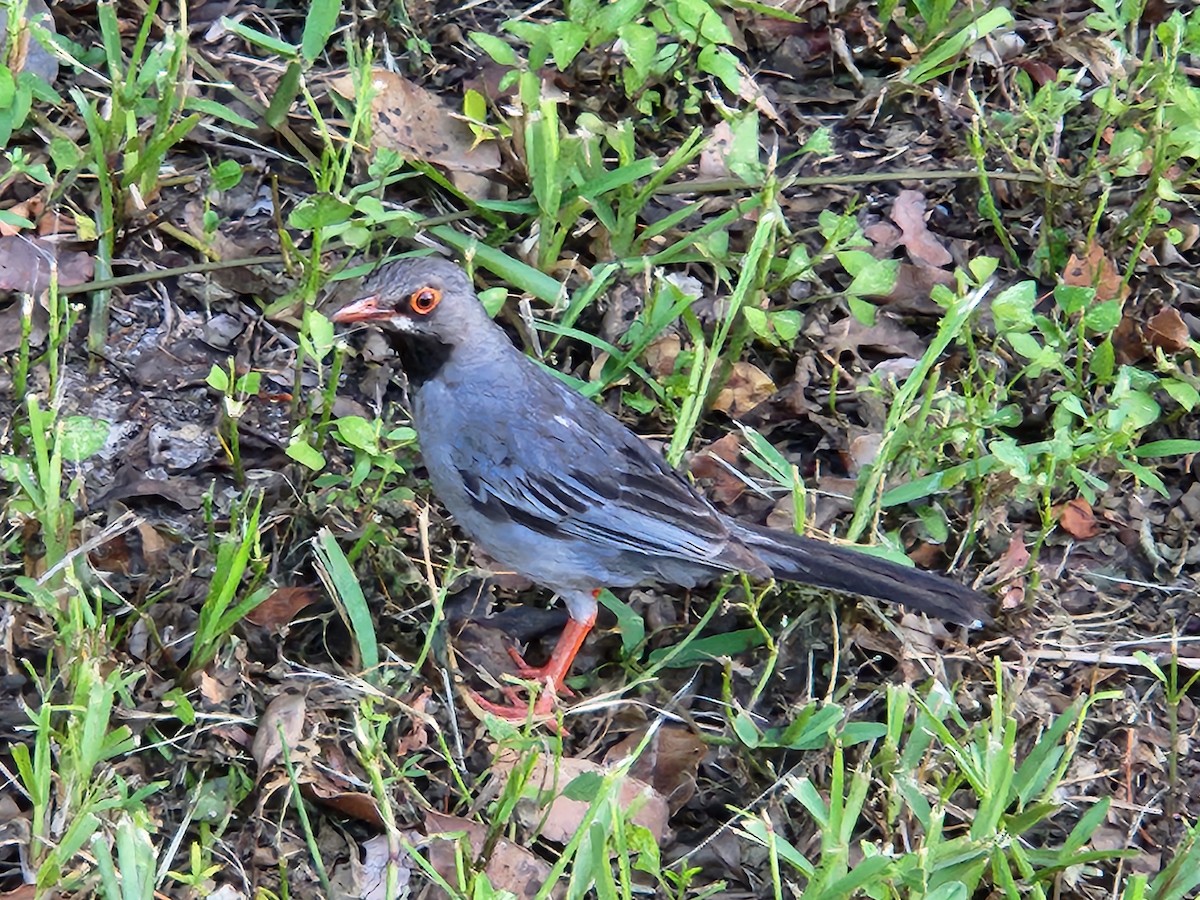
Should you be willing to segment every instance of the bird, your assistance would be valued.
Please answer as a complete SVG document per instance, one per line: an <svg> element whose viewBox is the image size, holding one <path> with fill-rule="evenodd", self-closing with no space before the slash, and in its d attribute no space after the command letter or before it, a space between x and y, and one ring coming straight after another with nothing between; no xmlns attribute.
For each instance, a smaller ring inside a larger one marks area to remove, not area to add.
<svg viewBox="0 0 1200 900"><path fill-rule="evenodd" d="M460 528L496 562L553 591L565 604L570 616L545 666L529 666L514 649L519 675L542 684L533 702L521 703L510 688L506 704L475 698L485 710L510 720L551 717L573 662L595 622L601 589L657 585L692 588L740 571L755 579L789 581L887 601L957 624L978 627L989 621L987 596L946 577L896 563L848 547L739 520L720 511L643 438L520 350L486 312L465 270L448 260L429 256L386 261L367 277L357 298L330 316L335 324L376 326L386 335L406 375L411 416L432 490Z"/></svg>

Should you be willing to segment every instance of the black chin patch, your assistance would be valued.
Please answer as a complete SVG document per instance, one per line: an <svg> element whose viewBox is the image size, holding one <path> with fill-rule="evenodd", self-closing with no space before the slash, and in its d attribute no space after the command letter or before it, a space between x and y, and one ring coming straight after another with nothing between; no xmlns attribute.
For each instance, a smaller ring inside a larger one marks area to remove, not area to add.
<svg viewBox="0 0 1200 900"><path fill-rule="evenodd" d="M453 348L430 335L424 334L391 332L390 336L393 349L395 350L411 386L419 387L439 373L448 360Z"/></svg>

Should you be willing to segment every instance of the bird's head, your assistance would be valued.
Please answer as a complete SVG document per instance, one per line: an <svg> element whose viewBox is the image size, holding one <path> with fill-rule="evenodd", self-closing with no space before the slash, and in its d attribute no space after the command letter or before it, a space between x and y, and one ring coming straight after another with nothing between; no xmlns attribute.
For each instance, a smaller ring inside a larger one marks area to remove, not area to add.
<svg viewBox="0 0 1200 900"><path fill-rule="evenodd" d="M339 324L366 323L404 334L429 337L452 346L463 342L492 324L477 297L466 273L454 263L436 258L403 259L384 264L367 278L357 299L332 315L332 321Z"/></svg>

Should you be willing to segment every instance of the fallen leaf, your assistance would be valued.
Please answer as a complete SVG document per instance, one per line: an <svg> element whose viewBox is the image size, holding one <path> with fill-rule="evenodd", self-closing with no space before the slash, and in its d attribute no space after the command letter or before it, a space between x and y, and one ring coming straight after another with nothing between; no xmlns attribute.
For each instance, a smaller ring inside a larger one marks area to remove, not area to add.
<svg viewBox="0 0 1200 900"><path fill-rule="evenodd" d="M255 625L276 631L291 623L297 613L320 598L316 590L310 587L279 587L261 603L246 615L246 620Z"/></svg>
<svg viewBox="0 0 1200 900"><path fill-rule="evenodd" d="M730 432L710 445L703 451L692 456L689 466L692 475L709 483L704 492L719 505L729 505L738 499L746 489L746 484L732 469L738 461L741 451L741 441L739 432Z"/></svg>
<svg viewBox="0 0 1200 900"><path fill-rule="evenodd" d="M1097 300L1104 301L1115 299L1125 299L1130 291L1130 287L1124 283L1121 272L1105 253L1104 248L1093 242L1084 258L1073 253L1063 273L1063 283L1072 286L1095 287Z"/></svg>
<svg viewBox="0 0 1200 900"><path fill-rule="evenodd" d="M672 813L681 809L696 792L699 765L708 751L708 746L698 734L686 728L665 726L657 729L646 747L634 762L629 775L649 784L667 801ZM609 749L605 755L605 764L617 764L638 748L644 740L646 729L639 729Z"/></svg>
<svg viewBox="0 0 1200 900"><path fill-rule="evenodd" d="M1164 307L1146 323L1145 334L1152 346L1158 347L1167 353L1180 353L1188 347L1190 338L1189 330L1180 313L1173 307Z"/></svg>
<svg viewBox="0 0 1200 900"><path fill-rule="evenodd" d="M305 696L301 693L288 691L279 695L270 702L261 717L251 748L251 754L257 763L258 779L262 778L267 769L281 756L284 742L291 750L302 737L307 707Z"/></svg>
<svg viewBox="0 0 1200 900"><path fill-rule="evenodd" d="M1084 498L1075 498L1055 508L1059 524L1068 534L1079 540L1085 540L1096 536L1100 530L1091 506Z"/></svg>
<svg viewBox="0 0 1200 900"><path fill-rule="evenodd" d="M52 271L56 270L59 286L76 286L90 281L94 272L94 258L88 253L64 250L54 242L23 236L0 236L0 291L40 294L50 287Z"/></svg>
<svg viewBox="0 0 1200 900"><path fill-rule="evenodd" d="M597 785L609 772L609 768L587 760L570 757L552 760L539 756L528 776L527 789L537 790L550 800L540 808L529 807L527 826L540 825L540 836L564 844L572 839L588 815L593 799L573 799L566 793L589 781ZM648 829L657 843L661 843L667 833L669 810L665 799L649 784L639 779L627 776L619 785L617 802L626 811L636 808L629 820ZM520 757L515 753L506 750L498 756L493 766L493 774L503 783L512 772Z"/></svg>
<svg viewBox="0 0 1200 900"><path fill-rule="evenodd" d="M752 364L744 361L737 361L733 366L730 374L723 387L712 404L713 408L736 418L756 407L775 393L776 387L773 381L763 371Z"/></svg>
<svg viewBox="0 0 1200 900"><path fill-rule="evenodd" d="M911 259L916 263L938 268L949 265L953 260L951 254L928 229L925 219L926 199L919 191L903 190L898 195L893 205L890 216L903 233L902 241Z"/></svg>
<svg viewBox="0 0 1200 900"><path fill-rule="evenodd" d="M698 175L702 178L716 179L729 177L728 157L732 149L734 136L732 129L727 121L723 120L713 128L713 132L700 155L698 163Z"/></svg>
<svg viewBox="0 0 1200 900"><path fill-rule="evenodd" d="M509 891L520 900L529 900L539 895L550 876L550 865L527 849L501 837L495 843L483 871L494 889ZM488 831L483 825L464 818L432 812L426 813L425 830L429 838L429 863L452 887L459 884L459 854L454 845L459 840L448 836L464 833L470 845L472 857L478 857L485 848ZM561 898L565 892L557 885L551 892L552 897ZM440 890L434 890L433 896L445 896Z"/></svg>
<svg viewBox="0 0 1200 900"><path fill-rule="evenodd" d="M454 115L435 94L391 71L377 67L372 74L371 116L373 125L372 146L394 149L410 159L425 161L457 172L484 173L497 169L500 164L499 152L494 141L476 144L475 137L467 123ZM355 100L354 79L347 75L334 80L331 85L335 91L350 100Z"/></svg>

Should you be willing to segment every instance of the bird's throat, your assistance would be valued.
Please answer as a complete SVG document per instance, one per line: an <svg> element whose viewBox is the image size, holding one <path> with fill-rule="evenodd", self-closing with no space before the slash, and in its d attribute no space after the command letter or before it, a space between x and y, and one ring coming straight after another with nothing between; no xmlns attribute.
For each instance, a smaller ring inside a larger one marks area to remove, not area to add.
<svg viewBox="0 0 1200 900"><path fill-rule="evenodd" d="M450 358L453 348L449 345L430 335L409 333L391 333L391 342L412 387L419 387L439 374Z"/></svg>

